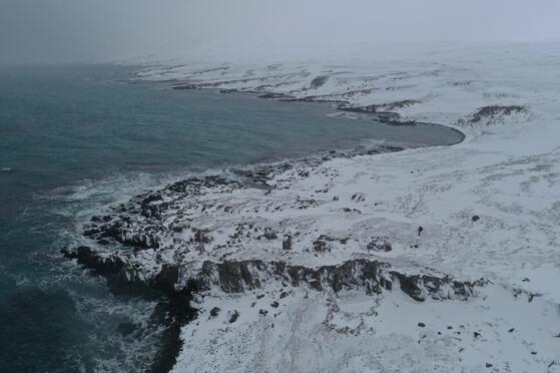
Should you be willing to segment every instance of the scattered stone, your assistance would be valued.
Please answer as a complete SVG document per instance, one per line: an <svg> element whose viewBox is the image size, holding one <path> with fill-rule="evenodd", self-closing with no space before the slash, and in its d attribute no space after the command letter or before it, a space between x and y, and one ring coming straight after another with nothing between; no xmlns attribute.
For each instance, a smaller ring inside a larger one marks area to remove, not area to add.
<svg viewBox="0 0 560 373"><path fill-rule="evenodd" d="M289 235L283 240L282 245L283 250L291 250L292 248L292 237Z"/></svg>
<svg viewBox="0 0 560 373"><path fill-rule="evenodd" d="M286 298L286 297L290 294L284 291L280 294L280 299Z"/></svg>
<svg viewBox="0 0 560 373"><path fill-rule="evenodd" d="M476 222L481 219L480 218L478 215L477 215L475 215L471 217L472 221L472 222Z"/></svg>
<svg viewBox="0 0 560 373"><path fill-rule="evenodd" d="M513 332L515 329L516 328L512 328L508 330L509 333Z"/></svg>
<svg viewBox="0 0 560 373"><path fill-rule="evenodd" d="M273 240L278 238L277 234L272 229L267 227L265 230L264 237L268 240Z"/></svg>
<svg viewBox="0 0 560 373"><path fill-rule="evenodd" d="M426 326L426 324L421 322L420 322L417 324L419 325L417 326L422 328Z"/></svg>
<svg viewBox="0 0 560 373"><path fill-rule="evenodd" d="M237 320L239 316L239 312L236 310L234 310L231 314L230 312L229 323L233 323Z"/></svg>
<svg viewBox="0 0 560 373"><path fill-rule="evenodd" d="M420 236L423 231L424 230L422 226L419 226L418 229L418 236Z"/></svg>
<svg viewBox="0 0 560 373"><path fill-rule="evenodd" d="M279 307L279 303L275 301L271 303L271 307L276 308L277 308Z"/></svg>
<svg viewBox="0 0 560 373"><path fill-rule="evenodd" d="M258 294L260 295L257 295L257 299L261 299L266 295L262 294Z"/></svg>
<svg viewBox="0 0 560 373"><path fill-rule="evenodd" d="M355 202L361 202L365 201L365 195L362 193L357 193L353 195L352 194L351 200Z"/></svg>
<svg viewBox="0 0 560 373"><path fill-rule="evenodd" d="M392 247L390 243L389 242L387 237L383 237L377 236L379 237L373 237L371 241L367 245L367 250L386 252L392 251Z"/></svg>
<svg viewBox="0 0 560 373"><path fill-rule="evenodd" d="M328 249L327 243L323 240L321 240L321 236L320 238L313 242L313 250L316 252L323 252L330 251L330 249Z"/></svg>
<svg viewBox="0 0 560 373"><path fill-rule="evenodd" d="M220 311L220 308L216 307L214 307L210 312L210 316L213 317L219 316L218 315Z"/></svg>
<svg viewBox="0 0 560 373"><path fill-rule="evenodd" d="M260 309L259 312L260 315L266 316L268 313L268 311L263 309Z"/></svg>
<svg viewBox="0 0 560 373"><path fill-rule="evenodd" d="M490 363L486 363L486 368L494 367L492 366L494 365Z"/></svg>
<svg viewBox="0 0 560 373"><path fill-rule="evenodd" d="M481 336L482 335L478 332L474 332L474 338L477 338Z"/></svg>
<svg viewBox="0 0 560 373"><path fill-rule="evenodd" d="M330 252L331 248L329 244L327 243L337 241L341 244L345 245L347 243L348 239L349 238L336 238L325 235L320 235L313 243L313 250L316 252Z"/></svg>
<svg viewBox="0 0 560 373"><path fill-rule="evenodd" d="M194 242L201 243L208 243L210 242L210 238L208 235L209 231L205 230L198 229L194 229Z"/></svg>

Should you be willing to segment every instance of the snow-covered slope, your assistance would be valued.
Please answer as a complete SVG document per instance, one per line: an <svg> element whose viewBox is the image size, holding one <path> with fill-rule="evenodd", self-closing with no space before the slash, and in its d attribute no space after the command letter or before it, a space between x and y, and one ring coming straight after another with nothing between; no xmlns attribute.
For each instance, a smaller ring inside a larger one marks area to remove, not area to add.
<svg viewBox="0 0 560 373"><path fill-rule="evenodd" d="M364 51L330 60L245 63L175 61L153 65L138 73L138 78L168 82L176 89L209 88L263 93L272 98L333 101L342 108L397 112L402 120L428 121L457 127L468 136L458 145L343 157L331 156L322 161L279 164L248 174L252 184L210 178L181 183L136 199L119 209L128 215L124 223L120 217L88 227L90 236L101 239L107 229L118 233L104 236L145 248L124 257L131 277L151 278L166 264L179 266L179 286L202 273L206 284L199 299L200 316L181 331L184 344L175 372L396 372L560 372L560 139L560 44L528 45L442 45L410 50ZM355 270L337 279L346 286L333 286L333 276L322 286L314 286L315 277L297 282L288 274L291 267L314 269L362 260L388 267L374 279L388 281L376 291L367 291L364 272ZM282 262L287 272L269 270L270 262ZM452 281L470 289L458 295ZM234 277L237 287L223 286Z"/></svg>

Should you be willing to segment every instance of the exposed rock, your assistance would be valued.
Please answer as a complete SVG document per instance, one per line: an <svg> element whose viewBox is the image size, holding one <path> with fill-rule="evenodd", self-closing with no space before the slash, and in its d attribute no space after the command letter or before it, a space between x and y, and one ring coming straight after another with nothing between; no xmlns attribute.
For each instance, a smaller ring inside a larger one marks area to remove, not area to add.
<svg viewBox="0 0 560 373"><path fill-rule="evenodd" d="M352 194L351 200L355 202L361 202L365 201L365 194L363 193L357 193L353 195Z"/></svg>
<svg viewBox="0 0 560 373"><path fill-rule="evenodd" d="M283 240L282 245L283 250L291 250L292 248L292 237L293 236L289 235Z"/></svg>
<svg viewBox="0 0 560 373"><path fill-rule="evenodd" d="M181 328L196 318L199 311L192 307L191 304L193 293L198 290L195 283L189 282L185 288L172 294L168 295L163 299L158 304L154 313L159 314L159 323L166 326L160 344L160 348L153 362L146 372L152 373L169 372L175 366L178 355L183 345L181 337Z"/></svg>
<svg viewBox="0 0 560 373"><path fill-rule="evenodd" d="M208 243L212 240L211 239L208 233L210 232L207 230L197 229L193 229L194 233L194 236L193 241L199 243Z"/></svg>
<svg viewBox="0 0 560 373"><path fill-rule="evenodd" d="M377 237L373 237L371 241L369 242L367 246L367 250L373 251L377 251L386 252L392 251L392 247L390 243L389 242L387 237L383 237L379 236Z"/></svg>
<svg viewBox="0 0 560 373"><path fill-rule="evenodd" d="M215 307L211 309L210 314L211 317L214 317L218 316L219 312L220 312L220 308L219 307Z"/></svg>
<svg viewBox="0 0 560 373"><path fill-rule="evenodd" d="M526 113L529 111L526 107L518 105L510 105L506 106L496 105L486 106L479 109L474 113L469 121L474 124L486 120L489 122L495 122L498 118L511 115L515 113Z"/></svg>
<svg viewBox="0 0 560 373"><path fill-rule="evenodd" d="M393 119L382 118L378 119L378 121L384 124L396 126L413 126L417 124L418 123L414 120L407 120Z"/></svg>
<svg viewBox="0 0 560 373"><path fill-rule="evenodd" d="M65 249L61 250L65 258L72 259L77 259L77 262L85 268L94 270L97 273L102 275L117 274L124 266L124 261L118 256L114 255L106 256L102 256L94 252L91 248L85 246L81 246L73 250L69 250Z"/></svg>
<svg viewBox="0 0 560 373"><path fill-rule="evenodd" d="M322 86L328 81L329 77L330 76L321 75L323 76L318 76L311 81L310 86L311 89L316 89Z"/></svg>
<svg viewBox="0 0 560 373"><path fill-rule="evenodd" d="M298 265L290 265L285 262L277 261L263 262L259 260L233 261L218 263L206 261L203 265L203 270L198 273L192 273L191 278L196 281L201 289L209 289L215 287L229 293L238 293L261 288L265 283L274 281L280 283L284 282L294 287L306 285L315 290L331 289L336 292L343 290L362 289L368 294L380 294L383 289L392 290L394 281L399 283L402 291L417 301L423 301L429 297L439 300L455 298L465 300L475 294L475 287L484 285L485 281L469 282L456 281L446 277L442 278L425 275L406 275L392 270L389 264L371 260L357 259L348 261L336 266L323 266L316 268L310 268ZM260 300L262 294L256 297Z"/></svg>
<svg viewBox="0 0 560 373"><path fill-rule="evenodd" d="M343 245L347 244L348 238L336 238L325 235L320 235L313 243L313 250L316 252L324 253L325 252L330 252L331 248L329 243L336 242L338 242Z"/></svg>
<svg viewBox="0 0 560 373"><path fill-rule="evenodd" d="M269 92L271 93L266 93L259 96L258 95L259 98L268 99L293 99L294 97L290 95L282 93L277 93Z"/></svg>
<svg viewBox="0 0 560 373"><path fill-rule="evenodd" d="M252 273L253 269L264 268L264 264L260 261L236 261L232 262L225 262L218 266L218 273L220 285L223 291L234 293L242 292L247 289L248 290L258 288L260 287L260 281L258 278L254 278ZM215 263L205 262L202 268L206 268L210 269L209 266L215 267Z"/></svg>
<svg viewBox="0 0 560 373"><path fill-rule="evenodd" d="M409 100L404 100L391 102L380 104L375 104L364 106L356 106L340 105L337 109L344 111L360 113L367 113L369 114L382 112L384 114L378 118L382 121L389 121L398 119L398 114L392 113L395 109L399 109L421 103L419 102L421 101L408 99Z"/></svg>
<svg viewBox="0 0 560 373"><path fill-rule="evenodd" d="M234 323L238 318L240 314L239 313L237 310L233 310L233 311L229 313L229 323Z"/></svg>
<svg viewBox="0 0 560 373"><path fill-rule="evenodd" d="M152 287L166 294L173 294L175 291L175 285L179 279L179 267L176 265L164 264L158 274L154 278Z"/></svg>
<svg viewBox="0 0 560 373"><path fill-rule="evenodd" d="M421 103L419 102L421 101L410 99L406 99L408 100L403 100L391 102L386 103L378 105L378 108L382 108L387 111L392 111L396 109L406 108L407 107Z"/></svg>
<svg viewBox="0 0 560 373"><path fill-rule="evenodd" d="M265 230L264 237L268 240L274 240L278 238L277 233L275 232L270 228L265 228Z"/></svg>
<svg viewBox="0 0 560 373"><path fill-rule="evenodd" d="M473 282L462 282L452 280L446 277L442 278L425 275L406 275L393 271L391 273L393 277L398 279L402 291L416 301L423 302L428 296L434 299L446 299L457 298L465 300L474 295L474 287L484 285L486 281L480 280Z"/></svg>

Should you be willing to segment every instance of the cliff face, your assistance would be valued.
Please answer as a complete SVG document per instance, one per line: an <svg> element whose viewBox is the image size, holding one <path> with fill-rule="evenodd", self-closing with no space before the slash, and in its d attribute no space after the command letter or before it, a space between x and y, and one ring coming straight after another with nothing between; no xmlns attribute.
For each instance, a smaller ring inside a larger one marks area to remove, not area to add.
<svg viewBox="0 0 560 373"><path fill-rule="evenodd" d="M187 265L164 264L159 272L152 277L146 277L140 272L124 263L120 257L113 255L105 257L97 254L87 247L80 247L73 251L64 251L64 255L68 258L77 260L82 266L107 277L110 285L115 289L128 289L145 287L172 296L186 288L197 292L216 291L231 294L250 292L263 288L274 283L287 287L303 287L317 291L331 291L335 293L352 290L364 291L368 295L381 294L385 291L390 291L396 286L414 300L421 302L428 298L436 300L465 300L476 295L476 288L486 284L484 280L462 282L447 277L439 277L431 275L409 275L393 270L390 264L366 259L349 260L337 265L330 265L313 268L300 265L294 265L281 261L246 260L217 262L205 261L195 270Z"/></svg>

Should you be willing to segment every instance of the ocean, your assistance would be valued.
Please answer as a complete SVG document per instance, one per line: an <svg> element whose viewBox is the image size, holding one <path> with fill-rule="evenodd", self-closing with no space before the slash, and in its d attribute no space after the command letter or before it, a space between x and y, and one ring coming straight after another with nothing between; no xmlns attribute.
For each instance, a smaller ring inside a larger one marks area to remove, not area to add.
<svg viewBox="0 0 560 373"><path fill-rule="evenodd" d="M134 195L201 172L226 170L231 167L298 158L333 149L349 149L382 142L407 146L444 145L460 141L460 133L437 126L390 126L371 119L355 119L334 115L335 110L326 104L273 101L259 98L255 95L196 90L172 91L165 84L133 81L135 67L107 65L0 68L0 372L134 372L147 370L157 351L161 331L150 316L157 300L139 296L111 294L102 277L94 276L61 256L60 250L88 243L82 234L82 224L111 205L124 201Z"/></svg>

